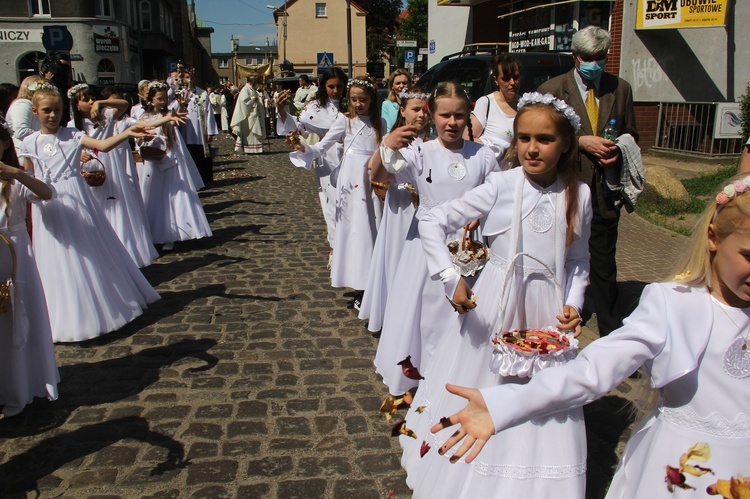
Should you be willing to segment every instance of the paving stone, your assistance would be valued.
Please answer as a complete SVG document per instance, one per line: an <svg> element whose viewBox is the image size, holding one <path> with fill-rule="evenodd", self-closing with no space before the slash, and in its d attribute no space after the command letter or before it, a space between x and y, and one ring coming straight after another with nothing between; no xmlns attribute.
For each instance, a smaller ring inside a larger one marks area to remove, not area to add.
<svg viewBox="0 0 750 499"><path fill-rule="evenodd" d="M115 446L111 446L103 449L95 454L90 466L95 467L123 467L133 465L136 459L138 453L138 449L134 447Z"/></svg>
<svg viewBox="0 0 750 499"><path fill-rule="evenodd" d="M216 457L218 454L218 444L211 442L197 442L190 445L190 448L187 454L187 460L196 459L212 457Z"/></svg>
<svg viewBox="0 0 750 499"><path fill-rule="evenodd" d="M376 483L371 480L337 480L334 485L334 490L333 495L334 499L345 499L355 497L359 499L378 499L384 496L383 494L378 492Z"/></svg>
<svg viewBox="0 0 750 499"><path fill-rule="evenodd" d="M229 404L222 404L220 405L201 406L196 410L195 417L201 419L226 419L232 416L233 406Z"/></svg>
<svg viewBox="0 0 750 499"><path fill-rule="evenodd" d="M291 457L287 456L281 457L268 457L256 460L251 460L248 465L247 471L247 475L250 476L277 477L282 475L291 473L293 466L293 461Z"/></svg>
<svg viewBox="0 0 750 499"><path fill-rule="evenodd" d="M279 483L278 488L278 497L281 497L289 499L299 499L320 497L324 497L326 486L326 480L322 479L310 479L308 480L286 481Z"/></svg>
<svg viewBox="0 0 750 499"><path fill-rule="evenodd" d="M187 470L187 484L191 485L203 483L229 483L234 480L238 469L238 463L233 460L221 460L217 461L194 463L189 466Z"/></svg>
<svg viewBox="0 0 750 499"><path fill-rule="evenodd" d="M237 421L229 424L227 434L228 438L233 438L244 435L264 435L268 433L267 425L263 422L249 421Z"/></svg>
<svg viewBox="0 0 750 499"><path fill-rule="evenodd" d="M183 437L195 437L203 439L218 440L222 437L223 433L222 427L218 424L206 423L191 423L187 429L182 434Z"/></svg>
<svg viewBox="0 0 750 499"><path fill-rule="evenodd" d="M229 441L222 444L222 455L227 456L243 456L256 455L260 452L261 445L261 441L252 441L243 439L238 441Z"/></svg>
<svg viewBox="0 0 750 499"><path fill-rule="evenodd" d="M298 467L298 471L301 476L343 476L352 474L352 467L349 459L342 457L335 457L331 458L301 458Z"/></svg>

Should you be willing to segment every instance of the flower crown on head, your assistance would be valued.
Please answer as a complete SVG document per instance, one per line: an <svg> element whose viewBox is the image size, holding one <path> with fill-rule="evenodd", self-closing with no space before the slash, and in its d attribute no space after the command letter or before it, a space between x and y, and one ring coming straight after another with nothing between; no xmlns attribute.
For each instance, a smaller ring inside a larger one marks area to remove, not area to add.
<svg viewBox="0 0 750 499"><path fill-rule="evenodd" d="M363 78L357 77L349 80L347 84L347 91L354 85L367 88L373 92L376 92L376 88L369 79L362 77Z"/></svg>
<svg viewBox="0 0 750 499"><path fill-rule="evenodd" d="M715 199L720 208L739 195L746 191L750 190L750 175L749 175L725 186L717 195Z"/></svg>
<svg viewBox="0 0 750 499"><path fill-rule="evenodd" d="M399 99L404 100L415 99L419 99L426 100L430 98L430 94L426 93L410 92L403 88L399 95Z"/></svg>
<svg viewBox="0 0 750 499"><path fill-rule="evenodd" d="M158 82L153 82L149 83L148 87L148 91L157 90L167 90L168 86L167 84L160 82L156 81Z"/></svg>
<svg viewBox="0 0 750 499"><path fill-rule="evenodd" d="M538 92L527 92L521 96L517 104L517 109L519 110L529 104L542 104L552 106L565 116L573 128L576 133L581 129L581 119L572 107L570 106L562 100L556 98L551 94L542 94Z"/></svg>
<svg viewBox="0 0 750 499"><path fill-rule="evenodd" d="M80 83L80 84L75 85L68 90L67 95L68 99L72 99L77 93L81 91L89 88L88 84L84 83Z"/></svg>
<svg viewBox="0 0 750 499"><path fill-rule="evenodd" d="M52 90L57 90L57 87L48 82L41 80L33 83L28 87L29 92L33 93L39 90L44 88Z"/></svg>

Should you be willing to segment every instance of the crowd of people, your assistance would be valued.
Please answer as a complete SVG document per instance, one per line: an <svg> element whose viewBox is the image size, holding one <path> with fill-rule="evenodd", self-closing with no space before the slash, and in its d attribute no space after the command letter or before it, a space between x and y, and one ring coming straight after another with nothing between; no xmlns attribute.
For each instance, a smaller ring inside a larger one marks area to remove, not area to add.
<svg viewBox="0 0 750 499"><path fill-rule="evenodd" d="M115 88L103 88L98 95L86 83L74 83L61 92L54 80L32 74L18 86L2 84L0 127L0 176L2 183L0 202L0 258L4 275L0 289L0 357L0 402L4 418L18 414L36 397L56 398L58 378L53 342L80 342L117 330L137 317L160 297L140 271L160 256L154 245L160 245L162 251L172 250L176 242L210 237L212 233L197 192L212 179L210 137L218 134L208 93L193 84L192 72L181 64L166 81L142 81L139 85L140 102L132 107Z"/></svg>
<svg viewBox="0 0 750 499"><path fill-rule="evenodd" d="M748 401L750 305L747 256L750 176L733 178L709 205L673 281L647 286L639 307L623 322L617 296L616 246L620 209L633 210L644 181L630 85L604 70L611 41L607 31L590 26L572 36L575 68L542 84L536 92L518 94L524 71L510 54L494 56L490 67L497 90L472 104L459 83L442 82L429 92L414 86L408 71L396 70L389 76L389 97L378 107L376 86L369 77L348 78L335 70L322 74L314 98L298 111L299 100L289 92L277 95L277 130L291 144L290 162L315 173L330 249L328 260L332 287L354 289L353 307L379 340L374 364L389 392L380 409L388 421L404 408L407 415L392 428L403 449L401 462L415 497L585 497L586 443L582 406L606 393L641 367L655 390L642 398L651 403L629 441L607 496L612 498L673 497L676 490L719 494L728 487L748 487ZM600 337L578 355L577 337L590 314L596 314Z"/></svg>
<svg viewBox="0 0 750 499"><path fill-rule="evenodd" d="M405 408L407 416L392 427L403 448L402 463L415 497L585 497L586 443L582 405L602 396L641 367L655 390L625 450L608 493L610 498L674 497L677 490L722 494L727 487L747 490L750 458L749 400L750 262L750 178L746 172L724 184L705 212L684 259L677 264L673 280L647 286L637 309L624 322L618 307L615 254L620 210L633 210L644 181L630 85L605 70L611 39L606 31L593 26L577 31L572 40L575 68L542 84L537 91L519 95L523 69L510 54L494 56L490 67L497 90L472 103L460 83L442 82L428 92L414 85L408 71L394 70L388 80L389 97L379 106L376 85L367 75L350 78L337 67L320 74L316 86L304 75L296 94L278 87L272 95L257 77L249 77L244 87L204 90L194 86L192 72L181 64L167 80L139 83L141 102L131 108L113 88L96 95L86 84L69 84L64 93L42 75L26 78L17 92L0 85L3 121L0 131L0 251L13 250L16 273L0 290L0 323L13 334L0 336L0 380L2 415L15 416L36 396L55 399L58 378L52 342L83 341L122 327L160 297L138 271L158 257L154 244L167 251L178 241L212 236L196 191L212 180L210 140L220 129L235 135L235 152L262 154L269 126L288 139L291 164L314 172L327 233L331 285L354 290L352 305L380 341L373 362L389 393L380 410L389 421ZM577 354L578 335L590 314L596 314L601 337ZM65 103L71 120L62 126ZM28 204L33 203L29 238Z"/></svg>

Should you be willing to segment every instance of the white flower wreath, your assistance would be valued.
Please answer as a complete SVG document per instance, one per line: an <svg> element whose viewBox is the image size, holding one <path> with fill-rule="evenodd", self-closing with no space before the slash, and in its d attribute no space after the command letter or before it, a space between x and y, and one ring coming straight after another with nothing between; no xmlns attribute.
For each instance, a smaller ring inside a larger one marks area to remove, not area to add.
<svg viewBox="0 0 750 499"><path fill-rule="evenodd" d="M45 88L48 89L53 90L57 90L57 87L49 83L41 80L29 85L28 89L32 94L38 90Z"/></svg>
<svg viewBox="0 0 750 499"><path fill-rule="evenodd" d="M430 95L426 93L410 92L405 89L399 93L399 99L403 100L416 99L420 99L425 100L429 99Z"/></svg>
<svg viewBox="0 0 750 499"><path fill-rule="evenodd" d="M80 83L80 84L75 85L68 90L67 95L68 99L72 99L78 92L89 88L88 84L84 83Z"/></svg>
<svg viewBox="0 0 750 499"><path fill-rule="evenodd" d="M517 109L519 110L527 104L538 104L551 105L565 116L573 128L576 133L581 129L581 120L573 108L562 100L556 98L551 94L542 94L538 92L527 92L518 100Z"/></svg>
<svg viewBox="0 0 750 499"><path fill-rule="evenodd" d="M164 83L160 82L156 81L158 82L153 82L149 83L148 87L148 91L157 90L167 90L168 86Z"/></svg>

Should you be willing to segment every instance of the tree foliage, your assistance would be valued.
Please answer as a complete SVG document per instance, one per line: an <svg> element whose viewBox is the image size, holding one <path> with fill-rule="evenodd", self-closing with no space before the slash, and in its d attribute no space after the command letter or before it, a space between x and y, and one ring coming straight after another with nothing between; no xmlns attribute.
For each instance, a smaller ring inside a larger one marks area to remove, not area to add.
<svg viewBox="0 0 750 499"><path fill-rule="evenodd" d="M427 0L408 0L407 5L408 15L403 21L398 29L398 39L416 40L419 47L427 47L428 19L428 4Z"/></svg>
<svg viewBox="0 0 750 499"><path fill-rule="evenodd" d="M750 137L750 83L748 83L744 95L741 96L739 101L741 105L741 126L743 141L747 141L748 137Z"/></svg>
<svg viewBox="0 0 750 499"><path fill-rule="evenodd" d="M367 37L366 41L367 47L367 60L373 62L380 61L382 57L390 53L390 49L392 45L398 25L398 19L401 9L401 0L358 0L358 3L364 7L367 11L366 24Z"/></svg>

